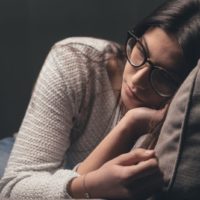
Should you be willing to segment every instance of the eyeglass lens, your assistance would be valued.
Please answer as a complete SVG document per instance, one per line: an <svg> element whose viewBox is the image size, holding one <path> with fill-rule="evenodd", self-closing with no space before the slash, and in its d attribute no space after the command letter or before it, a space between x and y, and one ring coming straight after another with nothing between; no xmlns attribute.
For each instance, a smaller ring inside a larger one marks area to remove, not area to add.
<svg viewBox="0 0 200 200"><path fill-rule="evenodd" d="M130 37L127 43L126 51L129 61L130 63L131 61L131 64L135 66L135 67L140 66L144 64L146 57L145 59L145 54L143 46L134 38Z"/></svg>
<svg viewBox="0 0 200 200"><path fill-rule="evenodd" d="M175 82L164 70L160 69L153 69L151 73L151 83L153 87L157 92L159 94L162 96L171 96L175 91L177 87L177 84Z"/></svg>

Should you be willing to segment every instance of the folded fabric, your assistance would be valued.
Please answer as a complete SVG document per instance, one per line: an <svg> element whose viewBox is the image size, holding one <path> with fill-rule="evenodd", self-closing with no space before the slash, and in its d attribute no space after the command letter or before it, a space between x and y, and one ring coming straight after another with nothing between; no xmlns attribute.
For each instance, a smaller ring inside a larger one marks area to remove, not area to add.
<svg viewBox="0 0 200 200"><path fill-rule="evenodd" d="M159 159L160 166L164 173L164 176L167 182L164 192L157 199L177 200L181 199L188 200L195 200L200 199L200 128L200 60L197 65L189 75L177 92L171 103L167 116L162 128L161 133L158 139L155 149Z"/></svg>

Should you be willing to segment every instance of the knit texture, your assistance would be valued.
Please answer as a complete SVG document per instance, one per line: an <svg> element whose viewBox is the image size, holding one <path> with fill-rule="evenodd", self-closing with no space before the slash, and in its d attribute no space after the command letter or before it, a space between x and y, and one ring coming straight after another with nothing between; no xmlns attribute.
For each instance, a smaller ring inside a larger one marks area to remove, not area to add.
<svg viewBox="0 0 200 200"><path fill-rule="evenodd" d="M108 61L111 57L118 59L121 50L119 45L115 43L93 38L70 38L54 44L42 68L34 88L33 93L24 118L18 134L4 175L0 182L0 188L1 198L7 198L15 200L34 200L39 199L44 200L69 199L71 198L66 189L69 181L73 178L79 175L73 168L87 156L110 130L113 125L113 121L116 111L117 99L110 82L107 70Z"/></svg>

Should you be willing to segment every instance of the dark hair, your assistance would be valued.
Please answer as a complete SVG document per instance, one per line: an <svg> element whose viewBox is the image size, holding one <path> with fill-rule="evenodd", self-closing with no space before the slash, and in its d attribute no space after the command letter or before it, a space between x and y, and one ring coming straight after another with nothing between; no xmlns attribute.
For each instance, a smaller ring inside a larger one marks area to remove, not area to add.
<svg viewBox="0 0 200 200"><path fill-rule="evenodd" d="M134 31L137 36L140 37L150 28L154 27L158 27L169 33L174 35L179 43L179 44L182 49L186 64L186 68L184 68L183 75L187 76L190 71L194 68L197 62L200 57L200 0L168 0L155 10L152 14L148 16L138 24L135 26ZM156 143L163 123L167 113L167 109L164 118L157 124L149 130L149 136L143 141L142 146L144 148L154 148Z"/></svg>
<svg viewBox="0 0 200 200"><path fill-rule="evenodd" d="M151 27L157 27L161 28L167 32L172 33L177 39L183 51L183 54L186 62L187 68L185 72L187 75L197 63L197 62L200 57L200 0L168 0L155 10L152 14L148 16L138 24L135 26L134 30L137 36L140 37Z"/></svg>

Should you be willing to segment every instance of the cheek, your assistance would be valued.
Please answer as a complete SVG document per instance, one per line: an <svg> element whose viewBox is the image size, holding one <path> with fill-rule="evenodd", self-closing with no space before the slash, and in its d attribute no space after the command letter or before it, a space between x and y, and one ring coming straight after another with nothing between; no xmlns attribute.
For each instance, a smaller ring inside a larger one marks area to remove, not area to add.
<svg viewBox="0 0 200 200"><path fill-rule="evenodd" d="M142 106L154 108L160 108L166 101L166 99L157 95L151 86L149 85L148 87L144 87L146 88L145 91L142 91L142 94L139 95L141 96L143 101L144 101L143 104L144 105L138 104L132 100L127 98L125 94L124 95L123 86L122 89L121 94L125 101L129 104L131 104L127 107L140 107ZM127 62L125 65L123 75L123 82L128 82L130 85L131 78L135 73L134 68ZM149 82L148 84L150 84Z"/></svg>
<svg viewBox="0 0 200 200"><path fill-rule="evenodd" d="M134 68L127 62L125 65L123 74L123 78L125 78L126 80L127 77L135 74Z"/></svg>
<svg viewBox="0 0 200 200"><path fill-rule="evenodd" d="M146 96L149 106L149 107L156 108L161 108L166 103L167 99L162 97L161 97L154 92L150 92L152 93L148 93L150 94Z"/></svg>

